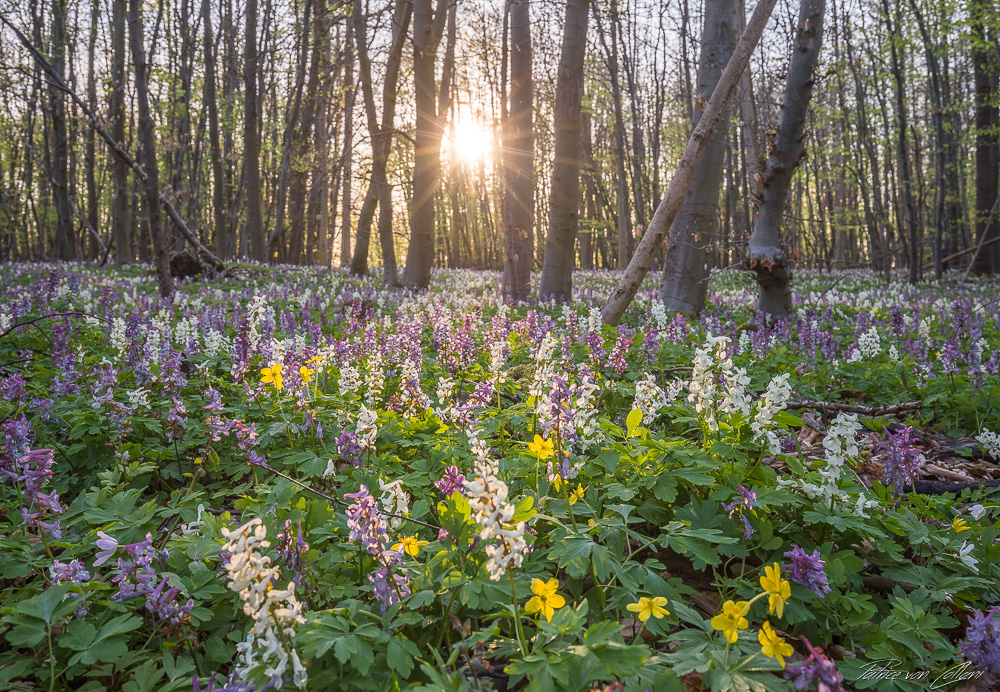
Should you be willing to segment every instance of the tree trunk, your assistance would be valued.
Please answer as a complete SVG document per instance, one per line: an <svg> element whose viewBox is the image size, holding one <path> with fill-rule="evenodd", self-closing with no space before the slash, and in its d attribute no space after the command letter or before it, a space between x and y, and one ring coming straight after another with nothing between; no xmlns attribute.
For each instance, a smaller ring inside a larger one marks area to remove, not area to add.
<svg viewBox="0 0 1000 692"><path fill-rule="evenodd" d="M1000 110L997 103L998 81L1000 74L1000 59L995 48L996 32L988 36L986 27L993 16L993 8L987 0L975 0L971 3L975 99L976 169L975 183L976 191L975 225L977 242L980 248L973 258L972 270L980 274L1000 274L1000 243L995 242L982 248L983 243L1000 238L1000 210L996 209L998 194L998 167L1000 163Z"/></svg>
<svg viewBox="0 0 1000 692"><path fill-rule="evenodd" d="M397 0L392 20L392 37L388 52L383 88L382 122L380 127L376 111L371 73L371 63L367 46L367 20L361 0L354 0L353 24L355 33L355 43L358 51L359 77L373 150L372 177L358 221L354 254L349 272L354 275L367 275L371 227L376 205L379 210L378 225L383 258L383 279L387 285L394 285L398 282L392 225L392 211L391 188L387 176L387 164L392 148L392 136L394 128L398 81L403 48L412 12L412 3L408 0Z"/></svg>
<svg viewBox="0 0 1000 692"><path fill-rule="evenodd" d="M65 260L76 258L73 225L72 207L70 200L68 171L69 149L65 96L54 84L49 89L52 130L53 152L50 177L57 218L57 222L53 245L53 258ZM66 0L52 0L52 28L51 45L52 65L61 79L65 76L66 35L65 18L66 12Z"/></svg>
<svg viewBox="0 0 1000 692"><path fill-rule="evenodd" d="M229 244L228 233L227 204L226 187L224 178L220 137L218 107L216 87L216 66L214 38L211 20L211 6L209 0L202 0L202 20L204 24L204 43L205 75L204 98L208 111L210 152L213 181L214 240L215 254L222 259L227 257Z"/></svg>
<svg viewBox="0 0 1000 692"><path fill-rule="evenodd" d="M260 170L260 134L258 123L260 110L257 89L258 64L257 49L257 17L258 11L257 0L247 0L245 28L245 53L244 76L245 89L244 116L244 164L246 180L246 199L247 219L245 232L251 258L262 263L268 261L268 249L263 220L261 175Z"/></svg>
<svg viewBox="0 0 1000 692"><path fill-rule="evenodd" d="M719 198L723 175L726 136L729 120L729 106L728 101L721 121L694 176L683 205L673 224L667 249L660 297L667 310L690 314L699 313L706 305L711 243L717 234ZM730 59L737 39L740 21L738 0L706 0L699 71L699 101L707 102L715 91L723 69ZM703 110L699 107L694 110L691 127L696 127Z"/></svg>
<svg viewBox="0 0 1000 692"><path fill-rule="evenodd" d="M153 258L161 296L166 297L170 296L174 290L169 263L169 242L162 223L159 193L159 179L154 126L150 112L148 96L148 75L143 40L141 19L139 10L140 0L129 0L129 28L131 49L135 74L139 124L138 135L141 156L146 174L146 207L153 249Z"/></svg>
<svg viewBox="0 0 1000 692"><path fill-rule="evenodd" d="M730 99L770 16L777 0L760 0L737 44L700 119L692 132L669 187L657 209L628 266L602 310L602 320L605 324L616 325L627 310L647 273L665 232L673 223L683 203L697 168L714 138L714 134Z"/></svg>
<svg viewBox="0 0 1000 692"><path fill-rule="evenodd" d="M356 98L356 87L354 81L354 71L355 67L353 31L348 27L346 31L346 43L344 59L344 85L345 111L344 120L345 124L342 174L341 239L340 266L347 267L351 261L350 244L352 197L352 182L353 132L353 122L354 106Z"/></svg>
<svg viewBox="0 0 1000 692"><path fill-rule="evenodd" d="M813 76L822 43L825 0L801 0L797 25L798 29L794 48L789 64L782 112L770 154L763 168L761 192L762 200L749 242L747 264L754 272L759 288L758 310L773 319L786 317L791 309L791 295L789 285L791 274L790 261L782 242L782 226L791 180L805 152L803 141L805 122L814 82Z"/></svg>
<svg viewBox="0 0 1000 692"><path fill-rule="evenodd" d="M533 126L533 97L531 29L529 0L512 0L510 10L511 45L510 62L510 107L505 130L504 153L505 169L505 246L503 292L508 300L516 302L528 300L530 292L530 280L534 257L533 227L534 211L534 182L533 165L534 149Z"/></svg>
<svg viewBox="0 0 1000 692"><path fill-rule="evenodd" d="M562 44L557 77L553 121L555 136L555 148L550 191L549 228L546 236L539 296L568 303L572 295L572 274L575 262L575 242L579 224L581 148L581 110L583 91L583 68L587 39L590 0L567 0Z"/></svg>
<svg viewBox="0 0 1000 692"><path fill-rule="evenodd" d="M439 187L441 130L438 118L435 82L435 67L436 57L446 15L446 0L439 0L436 14L432 7L432 0L413 0L413 66L416 119L409 247L403 278L403 285L414 287L428 287L435 253L435 200Z"/></svg>
<svg viewBox="0 0 1000 692"><path fill-rule="evenodd" d="M99 198L96 180L96 135L92 127L86 127L85 170L87 193L87 211L86 218L90 228L96 230L99 226ZM91 23L88 41L88 50L87 63L88 67L87 82L87 93L88 105L97 112L96 78L95 69L95 51L100 8L97 0L93 0L91 7ZM98 257L100 239L96 238L91 238L87 255L92 260Z"/></svg>

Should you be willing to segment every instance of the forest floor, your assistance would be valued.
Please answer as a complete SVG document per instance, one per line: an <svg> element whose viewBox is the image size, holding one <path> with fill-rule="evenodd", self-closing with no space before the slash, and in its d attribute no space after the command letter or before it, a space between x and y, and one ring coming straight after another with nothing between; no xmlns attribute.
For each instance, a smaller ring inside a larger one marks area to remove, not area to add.
<svg viewBox="0 0 1000 692"><path fill-rule="evenodd" d="M731 273L712 278L708 309L696 320L663 312L651 277L617 329L600 325L599 308L617 279L612 272L578 272L571 305L505 306L495 272L437 271L427 292L397 290L335 270L239 266L231 277L184 280L171 300L160 299L147 269L9 263L0 271L0 689L99 690L573 690L993 690L1000 683L1000 281L906 285L861 272L796 274L793 317L769 326L755 316L751 277Z"/></svg>

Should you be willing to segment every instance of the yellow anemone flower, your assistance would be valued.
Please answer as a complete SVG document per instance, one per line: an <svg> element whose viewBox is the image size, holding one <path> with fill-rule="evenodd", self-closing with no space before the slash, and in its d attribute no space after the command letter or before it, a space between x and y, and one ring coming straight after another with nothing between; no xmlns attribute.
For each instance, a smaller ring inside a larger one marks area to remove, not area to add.
<svg viewBox="0 0 1000 692"><path fill-rule="evenodd" d="M315 371L305 366L301 366L299 369L300 378L304 384L308 384L312 381L312 377Z"/></svg>
<svg viewBox="0 0 1000 692"><path fill-rule="evenodd" d="M956 516L953 522L953 528L956 533L966 530L972 530L968 523L964 518L960 516Z"/></svg>
<svg viewBox="0 0 1000 692"><path fill-rule="evenodd" d="M557 579L553 578L546 582L533 577L531 585L531 589L534 595L526 604L525 609L528 613L540 612L545 616L546 620L550 621L555 610L565 605L565 598L557 593L558 585Z"/></svg>
<svg viewBox="0 0 1000 692"><path fill-rule="evenodd" d="M583 498L585 492L585 488L580 484L578 484L578 487L569 494L570 504L575 504L578 500Z"/></svg>
<svg viewBox="0 0 1000 692"><path fill-rule="evenodd" d="M777 613L778 617L783 617L783 611L785 603L790 599L790 585L788 581L781 578L781 568L778 563L774 563L773 566L765 566L765 576L760 577L760 582L761 586L769 595L769 612L773 613Z"/></svg>
<svg viewBox="0 0 1000 692"><path fill-rule="evenodd" d="M765 621L758 633L758 640L761 646L761 650L764 655L768 657L774 658L778 661L782 668L786 666L784 658L791 655L794 651L792 646L788 643L774 631L769 621Z"/></svg>
<svg viewBox="0 0 1000 692"><path fill-rule="evenodd" d="M281 390L283 387L283 378L282 376L283 364L274 364L269 367L266 367L261 370L261 384L272 384L277 390Z"/></svg>
<svg viewBox="0 0 1000 692"><path fill-rule="evenodd" d="M722 632L729 643L735 643L738 638L739 629L746 629L749 625L748 621L744 616L749 612L749 605L747 601L734 602L730 600L725 602L722 613L712 618L711 625L714 629Z"/></svg>
<svg viewBox="0 0 1000 692"><path fill-rule="evenodd" d="M543 461L554 454L554 445L552 441L548 439L544 439L536 433L532 442L528 444L529 450L537 455L539 459Z"/></svg>
<svg viewBox="0 0 1000 692"><path fill-rule="evenodd" d="M665 607L668 601L663 597L656 597L652 598L642 597L636 602L626 606L628 611L636 613L639 620L644 623L652 616L656 619L661 619L670 613Z"/></svg>
<svg viewBox="0 0 1000 692"><path fill-rule="evenodd" d="M416 536L405 536L400 539L400 542L392 546L392 551L398 551L401 549L407 554L411 556L417 556L421 547L428 544L430 542L418 540Z"/></svg>

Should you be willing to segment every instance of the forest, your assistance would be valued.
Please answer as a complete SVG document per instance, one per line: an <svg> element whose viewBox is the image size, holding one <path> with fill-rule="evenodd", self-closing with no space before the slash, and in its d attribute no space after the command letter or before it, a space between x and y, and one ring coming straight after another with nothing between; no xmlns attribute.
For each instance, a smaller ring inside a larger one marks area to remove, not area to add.
<svg viewBox="0 0 1000 692"><path fill-rule="evenodd" d="M1000 690L1000 15L995 0L428 0L0 0L0 689L98 692L320 690L407 692L919 692Z"/></svg>

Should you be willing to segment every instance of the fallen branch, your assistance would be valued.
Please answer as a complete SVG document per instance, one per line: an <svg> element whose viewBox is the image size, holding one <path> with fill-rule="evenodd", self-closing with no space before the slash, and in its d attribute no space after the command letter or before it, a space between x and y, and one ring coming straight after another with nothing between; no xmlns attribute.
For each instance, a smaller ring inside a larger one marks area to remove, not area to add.
<svg viewBox="0 0 1000 692"><path fill-rule="evenodd" d="M824 411L832 411L861 414L870 417L897 415L904 412L919 410L923 407L923 401L916 401L879 407L871 407L859 405L835 402L827 402L801 399L803 400L792 400L786 403L789 409L808 408Z"/></svg>

